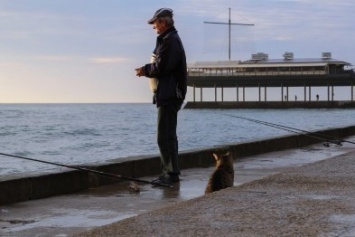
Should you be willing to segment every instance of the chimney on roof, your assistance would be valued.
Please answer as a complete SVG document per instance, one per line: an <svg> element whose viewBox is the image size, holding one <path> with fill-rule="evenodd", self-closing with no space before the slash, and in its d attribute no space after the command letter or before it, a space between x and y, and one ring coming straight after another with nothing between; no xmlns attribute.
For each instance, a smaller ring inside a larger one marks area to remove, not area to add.
<svg viewBox="0 0 355 237"><path fill-rule="evenodd" d="M260 52L256 54L252 54L252 60L259 61L267 61L268 59L268 54L262 53Z"/></svg>
<svg viewBox="0 0 355 237"><path fill-rule="evenodd" d="M322 55L322 59L324 60L331 59L331 52L323 52Z"/></svg>
<svg viewBox="0 0 355 237"><path fill-rule="evenodd" d="M292 52L285 52L283 55L284 59L287 60L292 60L294 57L294 53Z"/></svg>

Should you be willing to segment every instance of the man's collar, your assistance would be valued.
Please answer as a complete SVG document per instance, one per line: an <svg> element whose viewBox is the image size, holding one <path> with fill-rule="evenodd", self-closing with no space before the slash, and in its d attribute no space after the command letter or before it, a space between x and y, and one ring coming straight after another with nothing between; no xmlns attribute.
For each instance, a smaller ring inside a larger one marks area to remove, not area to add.
<svg viewBox="0 0 355 237"><path fill-rule="evenodd" d="M166 36L171 32L177 31L176 30L174 26L173 26L169 28L157 37L160 39L162 39Z"/></svg>

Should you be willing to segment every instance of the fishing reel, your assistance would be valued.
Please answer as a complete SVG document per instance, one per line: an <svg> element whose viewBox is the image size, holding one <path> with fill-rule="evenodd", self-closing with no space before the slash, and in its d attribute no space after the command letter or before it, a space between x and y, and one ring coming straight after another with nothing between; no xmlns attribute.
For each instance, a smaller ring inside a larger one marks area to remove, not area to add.
<svg viewBox="0 0 355 237"><path fill-rule="evenodd" d="M323 142L323 146L328 147L330 147L330 143L332 143L338 146L342 146L342 144L340 140L333 140L329 141Z"/></svg>

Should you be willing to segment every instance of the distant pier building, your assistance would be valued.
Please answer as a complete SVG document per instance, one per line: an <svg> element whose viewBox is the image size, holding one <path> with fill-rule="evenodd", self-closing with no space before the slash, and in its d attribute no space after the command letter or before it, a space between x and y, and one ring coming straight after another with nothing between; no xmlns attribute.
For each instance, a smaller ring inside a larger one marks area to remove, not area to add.
<svg viewBox="0 0 355 237"><path fill-rule="evenodd" d="M310 59L295 59L292 52L287 52L283 55L283 59L269 59L268 54L262 53L253 54L250 60L244 61L233 61L197 62L188 66L188 86L193 88L193 101L188 101L185 108L291 108L295 107L306 108L355 107L354 96L355 75L353 67L350 63L344 61L333 59L330 52L322 53L321 57ZM343 101L334 101L334 86L349 87L349 100ZM327 87L327 100L318 101L318 94L316 102L311 100L312 91L312 87ZM258 88L259 94L258 101L245 101L245 88ZM268 101L267 94L267 88L280 88L280 101ZM289 96L289 88L293 87L302 87L304 92L302 96L296 97L292 102ZM235 88L236 95L234 101L224 101L224 88ZM214 88L214 101L204 101L203 96L203 90L206 88ZM199 90L199 98L196 98L196 90ZM221 91L220 100L217 95L217 91Z"/></svg>

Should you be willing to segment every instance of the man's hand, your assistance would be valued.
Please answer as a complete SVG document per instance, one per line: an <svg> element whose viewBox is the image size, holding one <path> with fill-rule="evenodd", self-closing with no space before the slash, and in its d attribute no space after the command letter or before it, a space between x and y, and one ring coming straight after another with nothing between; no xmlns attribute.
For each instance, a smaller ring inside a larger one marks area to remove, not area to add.
<svg viewBox="0 0 355 237"><path fill-rule="evenodd" d="M144 68L142 67L138 68L135 69L136 73L136 77L137 76L141 77L139 76L145 76Z"/></svg>

